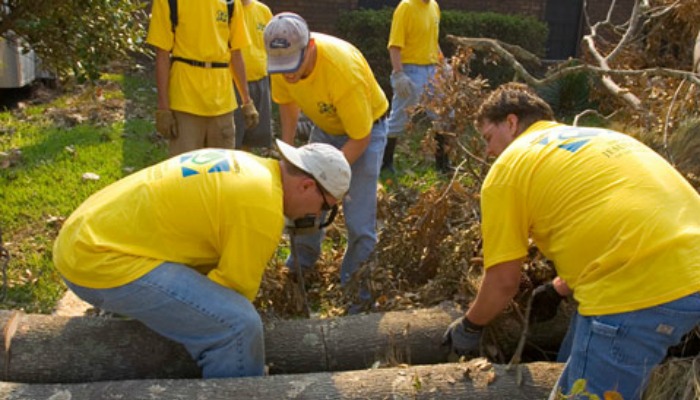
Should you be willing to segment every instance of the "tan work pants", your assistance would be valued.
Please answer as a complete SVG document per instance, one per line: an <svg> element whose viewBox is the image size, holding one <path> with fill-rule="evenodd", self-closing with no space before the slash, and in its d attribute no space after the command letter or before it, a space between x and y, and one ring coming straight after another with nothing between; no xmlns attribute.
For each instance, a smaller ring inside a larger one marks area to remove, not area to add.
<svg viewBox="0 0 700 400"><path fill-rule="evenodd" d="M235 130L233 112L217 116L201 116L178 111L173 111L174 118L177 128L178 136L169 140L169 150L170 156L178 155L189 151L207 147L233 149L235 144Z"/></svg>

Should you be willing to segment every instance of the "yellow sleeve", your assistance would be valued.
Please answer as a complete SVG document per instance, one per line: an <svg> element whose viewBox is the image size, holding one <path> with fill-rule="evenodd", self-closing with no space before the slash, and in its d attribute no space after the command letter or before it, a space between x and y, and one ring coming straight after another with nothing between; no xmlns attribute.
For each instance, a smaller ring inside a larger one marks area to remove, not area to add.
<svg viewBox="0 0 700 400"><path fill-rule="evenodd" d="M485 183L481 195L482 229L484 264L485 269L500 263L525 257L528 251L529 233L529 219L526 211L524 195L515 187L510 185L503 185L489 186ZM497 171L491 170L489 174Z"/></svg>
<svg viewBox="0 0 700 400"><path fill-rule="evenodd" d="M174 44L174 35L172 31L172 25L170 19L170 10L167 0L154 0L153 3L151 17L149 23L149 28L146 42L163 50L171 51Z"/></svg>
<svg viewBox="0 0 700 400"><path fill-rule="evenodd" d="M403 3L399 3L393 14L389 40L387 48L394 47L403 48L405 44L405 26L404 21L406 12L406 8Z"/></svg>
<svg viewBox="0 0 700 400"><path fill-rule="evenodd" d="M288 87L286 82L282 74L271 74L271 96L273 101L278 104L286 104L293 103L294 99L289 95Z"/></svg>
<svg viewBox="0 0 700 400"><path fill-rule="evenodd" d="M210 279L226 287L233 289L250 300L254 300L258 291L264 270L279 243L279 237L274 237L262 229L253 231L248 228L238 230L230 233L228 243L224 243L225 247L217 266L207 274Z"/></svg>
<svg viewBox="0 0 700 400"><path fill-rule="evenodd" d="M350 90L346 90L346 93L339 97L336 107L338 115L347 136L353 139L361 139L370 134L372 127L373 119L372 98L366 81L352 83Z"/></svg>
<svg viewBox="0 0 700 400"><path fill-rule="evenodd" d="M230 35L229 39L231 50L241 49L250 45L250 37L246 28L243 13L243 6L240 0L235 0L233 15L230 24Z"/></svg>

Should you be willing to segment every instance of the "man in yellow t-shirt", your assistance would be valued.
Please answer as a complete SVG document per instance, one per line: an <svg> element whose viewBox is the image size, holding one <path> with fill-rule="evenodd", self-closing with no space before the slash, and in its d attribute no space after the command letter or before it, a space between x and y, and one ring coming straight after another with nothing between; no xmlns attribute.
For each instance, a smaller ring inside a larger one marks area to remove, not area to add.
<svg viewBox="0 0 700 400"><path fill-rule="evenodd" d="M251 376L262 375L264 370L263 329L261 319L252 304L260 285L264 269L279 243L285 221L316 222L322 211L336 206L348 190L351 177L350 167L342 153L331 145L311 144L297 148L278 142L282 160L266 159L241 151L218 149L202 149L182 154L128 176L95 193L74 211L61 228L53 250L54 264L69 288L81 298L99 308L139 320L156 332L183 345L201 368L204 378Z"/></svg>
<svg viewBox="0 0 700 400"><path fill-rule="evenodd" d="M250 98L241 49L247 47L250 41L245 27L240 0L204 0L200 1L154 0L152 10L147 41L156 48L156 82L158 94L158 103L156 115L156 130L169 141L170 156L205 147L234 148L235 132L233 113L237 105L233 87L234 82L242 97L242 108L248 126L257 125L258 114Z"/></svg>
<svg viewBox="0 0 700 400"><path fill-rule="evenodd" d="M587 391L603 398L604 391L617 391L627 400L639 399L653 367L663 360L669 347L678 343L683 335L700 322L700 197L690 184L663 158L645 145L625 134L605 129L567 126L554 122L551 108L525 85L512 83L499 87L484 102L477 113L475 125L488 143L488 153L498 157L489 172L481 190L484 277L475 300L464 316L453 323L444 335L458 354L466 355L478 352L481 330L503 310L519 289L522 265L528 249L528 239L532 238L544 255L553 262L559 276L567 284L558 286L558 293L564 295L572 292L580 307L571 324L572 345L566 366L553 393L569 394L576 381L585 378Z"/></svg>
<svg viewBox="0 0 700 400"><path fill-rule="evenodd" d="M384 115L388 107L388 102L363 55L353 45L338 38L318 33L310 33L306 22L298 14L282 13L274 16L266 28L264 36L268 59L268 71L271 75L273 101L279 104L282 140L290 144L294 143L299 112L303 112L314 124L309 141L328 143L342 150L352 167L353 179L343 207L348 236L347 247L341 266L340 284L345 284L362 263L368 259L376 244L376 203L377 183L382 154L386 140ZM320 254L322 233L298 238L296 254L301 267L313 267ZM369 300L369 292L360 291L363 300ZM290 257L287 265L294 266L294 260Z"/></svg>
<svg viewBox="0 0 700 400"><path fill-rule="evenodd" d="M387 122L388 138L387 145L383 156L382 169L394 174L394 155L397 139L404 133L409 122L408 109L416 105L425 91L429 90L430 82L436 74L436 64L443 58L438 41L440 17L440 8L435 0L402 0L394 10L388 45L392 71L390 79L393 92L389 117ZM449 160L445 152L443 136L437 135L438 146L436 152L436 168L443 173L450 170ZM431 119L435 115L430 114Z"/></svg>
<svg viewBox="0 0 700 400"><path fill-rule="evenodd" d="M247 150L255 148L270 148L272 144L270 82L267 72L267 58L263 40L263 33L266 25L272 17L269 7L257 0L242 0L245 24L251 41L250 45L242 50L250 96L259 114L259 122L255 127L246 128L243 110L239 108L234 113L234 118L236 129L236 148ZM240 101L240 94L236 89L236 98Z"/></svg>

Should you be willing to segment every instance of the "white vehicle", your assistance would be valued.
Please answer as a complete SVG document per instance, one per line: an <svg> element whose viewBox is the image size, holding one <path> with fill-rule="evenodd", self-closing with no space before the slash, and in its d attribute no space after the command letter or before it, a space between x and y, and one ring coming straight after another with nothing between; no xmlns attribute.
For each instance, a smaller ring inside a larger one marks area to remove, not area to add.
<svg viewBox="0 0 700 400"><path fill-rule="evenodd" d="M33 50L26 46L21 39L11 40L0 38L0 88L19 88L27 85L33 82L38 77L37 64L38 60Z"/></svg>

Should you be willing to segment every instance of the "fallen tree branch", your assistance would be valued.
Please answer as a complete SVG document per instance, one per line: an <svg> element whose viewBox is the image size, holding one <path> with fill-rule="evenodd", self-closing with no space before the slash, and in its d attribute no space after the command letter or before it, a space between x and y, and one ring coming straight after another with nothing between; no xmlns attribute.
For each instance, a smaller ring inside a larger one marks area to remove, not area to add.
<svg viewBox="0 0 700 400"><path fill-rule="evenodd" d="M199 369L182 346L156 334L137 321L113 318L85 317L63 317L24 313L15 319L16 325L9 352L2 350L0 371L5 371L4 381L36 383L58 383L137 379L180 379L201 377ZM375 364L386 365L410 364L417 365L447 362L449 349L441 345L444 330L454 318L463 313L456 308L447 305L428 309L375 313L328 319L279 320L264 323L267 366L272 374L351 370L365 369ZM533 326L528 338L533 347L558 347L565 333L570 313L562 311L556 320ZM521 323L512 317L502 316L488 328L495 334L495 343L507 354L513 353L522 329ZM0 310L0 326L6 326L11 320L11 312Z"/></svg>
<svg viewBox="0 0 700 400"><path fill-rule="evenodd" d="M50 399L93 400L127 399L132 400L156 400L160 399L177 400L203 399L212 400L244 399L249 400L312 399L396 399L459 399L463 400L540 399L546 398L561 372L563 365L555 363L535 363L523 365L516 371L506 371L504 366L491 364L482 359L476 359L468 362L404 368L393 368L333 373L319 373L251 378L196 380L141 380L101 382L74 384L24 384L0 382L0 397L9 400L46 400Z"/></svg>

